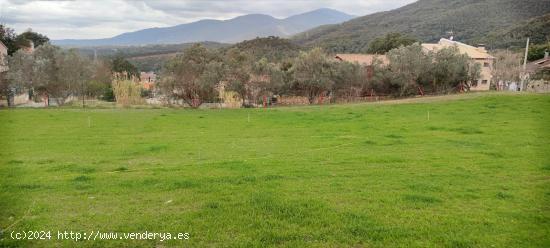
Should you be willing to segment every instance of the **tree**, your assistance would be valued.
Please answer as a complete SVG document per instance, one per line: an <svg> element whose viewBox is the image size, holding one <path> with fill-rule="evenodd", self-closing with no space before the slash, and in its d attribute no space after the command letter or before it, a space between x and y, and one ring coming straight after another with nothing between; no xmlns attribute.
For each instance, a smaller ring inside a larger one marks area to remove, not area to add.
<svg viewBox="0 0 550 248"><path fill-rule="evenodd" d="M519 53L515 53L508 50L503 50L501 51L497 51L492 55L496 58L495 61L492 73L493 78L495 83L502 82L519 82L520 80L519 76L522 70L521 63L522 65L522 55Z"/></svg>
<svg viewBox="0 0 550 248"><path fill-rule="evenodd" d="M32 55L33 61L32 87L37 93L46 97L49 106L50 97L63 97L65 89L59 84L58 75L59 77L58 71L59 69L57 61L60 48L50 45L44 45L37 48Z"/></svg>
<svg viewBox="0 0 550 248"><path fill-rule="evenodd" d="M138 69L131 63L127 60L120 54L119 54L115 56L115 57L111 62L111 68L112 72L120 74L126 74L128 78L139 78L140 74Z"/></svg>
<svg viewBox="0 0 550 248"><path fill-rule="evenodd" d="M310 103L313 103L315 99L325 92L329 91L334 83L332 77L332 65L326 54L319 48L315 48L308 52L301 52L299 56L295 60L292 69L294 81L294 88L298 90L302 95L307 97Z"/></svg>
<svg viewBox="0 0 550 248"><path fill-rule="evenodd" d="M222 78L222 65L221 60L217 54L207 49L200 44L196 44L184 50L183 54L177 56L166 63L161 74L162 75L161 88L167 94L177 99L181 99L193 108L197 108L205 102L211 100L215 100L217 96L216 86Z"/></svg>
<svg viewBox="0 0 550 248"><path fill-rule="evenodd" d="M87 96L92 97L101 97L107 101L115 101L111 83L113 79L113 74L110 65L105 61L99 60L92 63L92 77L89 84L87 91Z"/></svg>
<svg viewBox="0 0 550 248"><path fill-rule="evenodd" d="M399 89L398 95L400 96L418 93L418 88L422 83L425 80L430 77L429 75L431 67L432 59L429 55L424 52L421 45L417 43L410 46L402 47L391 50L388 54L388 58L390 62L389 68L393 75L392 81L398 85Z"/></svg>
<svg viewBox="0 0 550 248"><path fill-rule="evenodd" d="M14 94L24 89L32 88L32 81L35 73L33 68L34 64L34 59L32 55L22 51L18 51L8 58L10 67L6 75L5 85L4 89L6 89L5 93L8 98L10 94Z"/></svg>
<svg viewBox="0 0 550 248"><path fill-rule="evenodd" d="M1 71L0 69L0 96L6 98L8 103L8 106L11 106L11 102L10 97L12 90L12 86L7 76L7 71Z"/></svg>
<svg viewBox="0 0 550 248"><path fill-rule="evenodd" d="M16 43L17 34L16 34L14 30L2 24L0 24L0 40L8 49L8 55L12 55L14 53L19 49Z"/></svg>
<svg viewBox="0 0 550 248"><path fill-rule="evenodd" d="M56 60L58 68L57 85L58 90L56 92L58 99L59 99L58 104L62 104L71 96L81 96L83 107L85 106L85 97L89 92L89 84L92 78L93 70L91 62L87 57L82 57L76 50L72 49L67 51L62 51L57 54L57 60Z"/></svg>
<svg viewBox="0 0 550 248"><path fill-rule="evenodd" d="M367 69L356 63L350 63L346 61L334 64L334 69L333 73L332 78L334 82L334 92L336 96L343 97L353 97L359 95L366 83L366 70Z"/></svg>
<svg viewBox="0 0 550 248"><path fill-rule="evenodd" d="M33 42L34 46L37 47L41 45L45 44L49 42L49 38L47 36L34 32L30 29L25 32L21 34L17 35L14 30L0 23L0 41L5 44L8 49L8 55L12 55L18 50L23 47L29 47L31 42Z"/></svg>
<svg viewBox="0 0 550 248"><path fill-rule="evenodd" d="M446 92L451 89L455 88L461 84L467 87L470 85L465 83L469 81L470 77L475 76L475 74L469 75L469 71L476 69L469 66L469 57L465 54L461 54L457 47L447 47L429 55L433 56L433 65L431 71L433 78L433 90L436 91L440 89Z"/></svg>
<svg viewBox="0 0 550 248"><path fill-rule="evenodd" d="M225 71L224 80L227 82L226 89L236 92L240 97L242 101L242 107L247 106L247 101L249 100L251 87L252 71L253 61L252 56L248 53L240 51L238 48L231 48L226 54L224 60Z"/></svg>
<svg viewBox="0 0 550 248"><path fill-rule="evenodd" d="M376 38L372 41L369 44L367 51L369 53L381 54L385 54L391 50L397 48L401 46L408 46L413 44L418 41L413 38L407 36L400 33L389 33L384 36Z"/></svg>
<svg viewBox="0 0 550 248"><path fill-rule="evenodd" d="M468 70L466 82L477 82L478 80L481 76L481 64L479 63L470 63L468 67ZM470 84L466 83L469 91Z"/></svg>
<svg viewBox="0 0 550 248"><path fill-rule="evenodd" d="M70 96L84 95L88 84L92 74L90 62L87 58L83 57L74 50L67 51L63 51L58 47L47 44L38 47L31 55L25 52L20 50L13 54L10 59L10 69L8 73L8 77L16 90L31 89L39 95L43 95L49 104L50 98L54 98L59 105L63 105Z"/></svg>
<svg viewBox="0 0 550 248"><path fill-rule="evenodd" d="M531 45L529 48L528 56L528 60L531 61L532 61L544 58L546 52L550 52L550 42L547 42L547 43Z"/></svg>
<svg viewBox="0 0 550 248"><path fill-rule="evenodd" d="M18 48L25 47L30 47L31 43L30 43L31 41L34 47L38 47L49 42L49 38L47 36L34 32L30 29L29 29L23 33L19 34L16 38L16 44L20 47Z"/></svg>

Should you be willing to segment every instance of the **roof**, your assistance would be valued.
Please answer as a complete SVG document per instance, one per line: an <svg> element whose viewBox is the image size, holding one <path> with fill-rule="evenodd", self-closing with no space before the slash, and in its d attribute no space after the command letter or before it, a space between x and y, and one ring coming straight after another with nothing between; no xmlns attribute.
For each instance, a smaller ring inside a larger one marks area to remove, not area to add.
<svg viewBox="0 0 550 248"><path fill-rule="evenodd" d="M456 46L462 54L467 54L470 58L475 59L495 59L495 57L491 56L485 49L484 47L476 47L459 42L443 38L437 43L435 44L424 43L422 46L425 50L432 51L437 51L444 48L449 47Z"/></svg>
<svg viewBox="0 0 550 248"><path fill-rule="evenodd" d="M389 64L389 60L388 59L385 55L369 54L336 54L335 59L352 63L357 63L363 65L372 65L375 60L376 59L380 60L385 65Z"/></svg>
<svg viewBox="0 0 550 248"><path fill-rule="evenodd" d="M540 60L533 61L527 64L527 71L533 72L538 70L541 69L550 69L550 57L546 57L548 58L538 59Z"/></svg>

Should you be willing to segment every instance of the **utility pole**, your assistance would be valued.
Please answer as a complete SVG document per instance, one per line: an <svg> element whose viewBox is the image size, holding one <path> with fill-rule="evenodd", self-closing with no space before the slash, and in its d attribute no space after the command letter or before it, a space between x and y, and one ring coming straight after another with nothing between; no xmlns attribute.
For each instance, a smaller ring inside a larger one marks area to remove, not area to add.
<svg viewBox="0 0 550 248"><path fill-rule="evenodd" d="M528 53L530 40L528 37L527 40L525 52L523 67L522 75L520 75L521 81L521 86L520 91L524 91L524 88L525 82L527 78L527 74L526 70Z"/></svg>

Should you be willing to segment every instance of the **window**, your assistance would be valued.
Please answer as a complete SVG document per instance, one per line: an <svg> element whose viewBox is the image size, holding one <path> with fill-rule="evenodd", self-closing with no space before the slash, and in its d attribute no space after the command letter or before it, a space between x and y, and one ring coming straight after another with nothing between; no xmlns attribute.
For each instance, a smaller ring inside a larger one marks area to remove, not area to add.
<svg viewBox="0 0 550 248"><path fill-rule="evenodd" d="M488 80L482 80L482 84L487 84L488 82Z"/></svg>
<svg viewBox="0 0 550 248"><path fill-rule="evenodd" d="M490 63L486 62L484 63L484 67L490 67Z"/></svg>

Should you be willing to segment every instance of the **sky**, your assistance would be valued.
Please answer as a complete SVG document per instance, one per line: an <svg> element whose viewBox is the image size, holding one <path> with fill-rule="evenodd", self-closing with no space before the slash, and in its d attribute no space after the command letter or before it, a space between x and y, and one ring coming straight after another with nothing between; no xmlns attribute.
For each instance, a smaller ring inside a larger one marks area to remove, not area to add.
<svg viewBox="0 0 550 248"><path fill-rule="evenodd" d="M197 21L203 19L213 19L224 20L247 14L266 14L279 18L285 18L289 16L321 8L332 8L350 14L359 16L400 7L416 0L271 0L145 0L4 0L0 0L0 23L7 25L20 33L30 28L34 31L47 35L51 39L83 39L108 38L122 33L155 27L165 27Z"/></svg>

